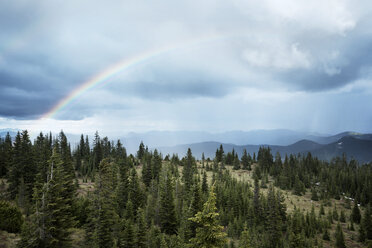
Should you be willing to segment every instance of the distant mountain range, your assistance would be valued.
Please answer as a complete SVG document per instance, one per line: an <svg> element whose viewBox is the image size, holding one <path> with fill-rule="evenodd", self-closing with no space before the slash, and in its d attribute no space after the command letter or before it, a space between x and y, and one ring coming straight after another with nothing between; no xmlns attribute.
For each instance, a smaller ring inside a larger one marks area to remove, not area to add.
<svg viewBox="0 0 372 248"><path fill-rule="evenodd" d="M129 153L135 154L141 141L152 150L156 148L164 154L171 154L176 153L180 156L184 156L190 146L193 153L197 158L201 158L203 151L206 157L214 158L216 149L222 144L226 153L234 148L240 156L245 148L251 154L258 151L260 146L270 146L274 155L278 152L283 156L286 154L294 154L311 152L315 156L321 159L328 160L336 156L340 156L344 153L350 158L354 158L361 162L368 162L372 161L372 134L365 134L354 132L345 132L333 135L303 132L281 129L274 130L233 131L218 133L213 133L198 131L152 131L144 133L130 133L124 136L113 137L109 137L110 140L120 139ZM80 141L80 135L65 133L73 147ZM0 137L4 137L8 131L13 138L20 129L0 129ZM34 139L38 133L33 133L31 138ZM90 141L93 142L93 136L90 134Z"/></svg>
<svg viewBox="0 0 372 248"><path fill-rule="evenodd" d="M0 136L1 138L5 138L7 134L8 133L9 133L11 137L15 137L18 131L21 131L17 129L6 128L8 129L0 129Z"/></svg>
<svg viewBox="0 0 372 248"><path fill-rule="evenodd" d="M229 143L215 142L204 142L165 147L156 147L164 154L171 154L175 153L180 156L184 156L188 148L191 148L193 155L200 159L204 151L205 157L214 158L216 150L222 143L225 153L227 153L233 149L241 156L245 148L251 155L258 152L260 146L270 146L271 149L274 156L278 151L283 158L287 154L305 154L309 152L320 159L325 160L329 160L337 156L341 156L345 153L349 159L353 158L357 160L361 163L370 162L372 161L372 134L361 134L350 132L345 132L337 135L326 137L313 137L313 139L322 142L322 144L311 140L304 139L296 142L290 145L282 146L284 145L270 145L266 144L260 145L237 145Z"/></svg>

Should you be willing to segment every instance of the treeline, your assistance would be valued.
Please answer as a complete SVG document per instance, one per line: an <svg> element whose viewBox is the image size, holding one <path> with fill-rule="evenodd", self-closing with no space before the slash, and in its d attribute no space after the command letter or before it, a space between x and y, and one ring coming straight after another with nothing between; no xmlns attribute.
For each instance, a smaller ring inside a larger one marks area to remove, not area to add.
<svg viewBox="0 0 372 248"><path fill-rule="evenodd" d="M338 247L345 247L344 233L341 224L347 222L350 230L358 228L360 242L367 242L372 239L372 223L370 207L372 174L371 165L358 166L355 161L347 162L346 158L337 158L330 163L320 161L310 155L285 157L284 163L278 154L274 160L269 148L262 147L253 157L245 151L240 159L234 151L225 154L222 145L216 152L216 158L196 161L190 148L182 159L175 155L163 157L157 150L151 151L141 142L137 153L128 155L120 140L113 142L96 134L92 143L84 134L73 151L63 131L57 136L40 134L32 143L26 130L13 139L8 135L0 141L0 177L6 179L6 185L1 185L0 217L7 221L1 221L0 229L10 232L20 232L21 239L17 247L70 247L74 245L80 247L178 247L322 247L324 242L330 241ZM313 193L314 200L322 200L325 205L330 198L346 197L355 199L351 217L335 208L326 213L323 208L316 213L314 207L309 213L297 209L288 215L282 194L275 186L302 195L309 188ZM254 183L237 180L225 166L230 165L236 170L253 170ZM82 186L88 183L95 185L92 192L82 190ZM338 222L335 234L331 233L331 226ZM365 207L365 211L361 213L358 203ZM274 185L269 183L269 177L274 180ZM263 195L262 189L268 192Z"/></svg>
<svg viewBox="0 0 372 248"><path fill-rule="evenodd" d="M286 155L283 162L279 153L277 153L274 160L269 147L261 147L257 155L258 165L254 171L254 176L260 179L269 175L273 177L275 181L275 185L285 190L293 190L295 194L301 195L305 193L305 189L311 189L314 200L320 199L325 200L332 198L337 199L344 198L348 201L352 200L359 203L363 206L367 206L372 200L372 164L367 164L359 165L356 160L351 159L348 163L346 156L334 158L331 162L322 161L312 156L310 152L306 155L300 155L296 156L291 154L289 157Z"/></svg>

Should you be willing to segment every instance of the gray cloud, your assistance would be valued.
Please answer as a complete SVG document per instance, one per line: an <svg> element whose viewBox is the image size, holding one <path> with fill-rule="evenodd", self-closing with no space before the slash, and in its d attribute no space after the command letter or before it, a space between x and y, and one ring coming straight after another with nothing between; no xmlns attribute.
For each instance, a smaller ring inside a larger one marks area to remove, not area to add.
<svg viewBox="0 0 372 248"><path fill-rule="evenodd" d="M258 119L274 122L276 120L264 118L262 113L276 117L279 124L285 128L288 123L280 117L271 112L291 108L292 99L298 92L313 100L328 99L324 104L329 104L341 95L334 95L334 91L343 91L346 86L354 94L357 89L362 97L356 95L355 106L364 105L371 87L364 83L362 89L354 87L358 82L371 80L372 59L370 52L372 45L372 35L370 31L371 5L367 0L356 5L350 2L334 2L314 1L306 6L296 1L286 0L280 1L265 0L260 2L239 0L227 1L165 1L154 3L143 1L118 1L107 3L96 1L83 1L61 4L55 1L33 3L22 1L0 2L0 116L20 119L34 119L46 112L78 86L120 61L148 51L185 43L184 47L149 60L119 74L107 85L103 84L86 92L60 112L56 119L82 120L99 114L120 113L133 120L140 116L144 119L157 118L149 113L148 106L158 106L168 113L178 113L177 108L188 110L184 103L196 103L190 118L196 123L202 121L209 124L218 121L219 110L226 106L231 111L245 112L249 108ZM196 42L212 35L219 37L206 42ZM270 96L275 96L275 108L269 105L271 101ZM196 113L203 103L206 107L202 113ZM252 106L260 106L261 112L255 112ZM263 122L246 119L252 125ZM207 120L202 118L206 112L211 113ZM302 118L300 114L291 120ZM332 117L337 123L337 116ZM304 109L312 108L306 105Z"/></svg>

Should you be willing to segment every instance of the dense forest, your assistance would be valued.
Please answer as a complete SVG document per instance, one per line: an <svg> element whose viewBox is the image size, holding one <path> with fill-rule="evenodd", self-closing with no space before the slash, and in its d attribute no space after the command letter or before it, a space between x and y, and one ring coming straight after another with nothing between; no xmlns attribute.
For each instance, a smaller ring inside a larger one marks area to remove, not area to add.
<svg viewBox="0 0 372 248"><path fill-rule="evenodd" d="M32 143L28 131L23 131L12 138L9 134L0 140L0 247L134 247L206 247L352 247L372 247L372 164L360 164L343 156L328 162L319 160L310 154L289 154L283 158L278 154L272 154L269 147L261 147L257 154L249 154L245 151L240 159L234 150L225 153L222 146L217 150L214 158L195 159L190 148L185 157L180 158L175 154L164 155L155 150L150 150L141 142L137 154L128 154L120 141L111 141L106 137L102 138L96 133L91 142L88 136L81 135L80 144L70 144L62 131L56 136L41 133ZM306 206L300 205L300 199L306 199Z"/></svg>

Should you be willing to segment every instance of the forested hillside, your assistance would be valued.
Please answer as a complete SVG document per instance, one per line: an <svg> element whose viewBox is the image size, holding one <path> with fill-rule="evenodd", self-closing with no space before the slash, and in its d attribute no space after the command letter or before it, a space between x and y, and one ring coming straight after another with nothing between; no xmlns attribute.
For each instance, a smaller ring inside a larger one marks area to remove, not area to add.
<svg viewBox="0 0 372 248"><path fill-rule="evenodd" d="M57 136L41 134L32 142L27 131L19 132L13 140L9 135L0 140L0 247L160 247L357 247L372 247L372 164L359 164L354 159L349 160L344 156L336 157L329 162L319 160L310 153L306 155L287 155L273 154L269 147L261 147L257 154L249 154L245 149L240 157L234 150L225 153L222 144L213 157L196 160L189 148L185 157L151 151L141 142L136 154L128 154L120 141L110 141L107 137L101 138L97 133L91 142L88 136L81 135L80 143L71 145L62 131Z"/></svg>

